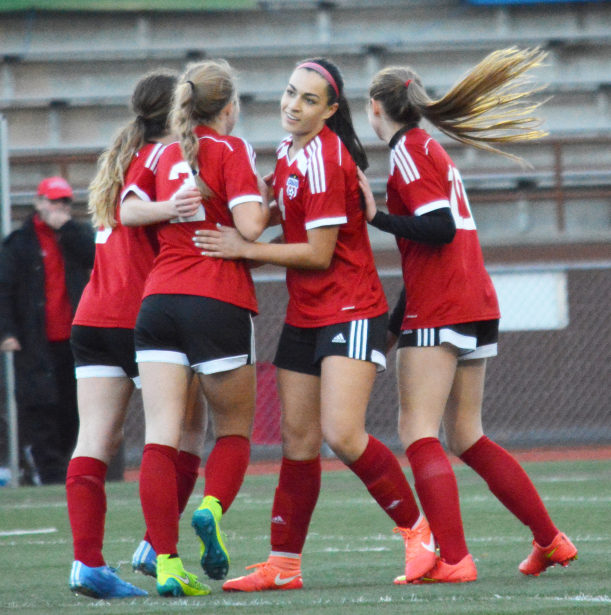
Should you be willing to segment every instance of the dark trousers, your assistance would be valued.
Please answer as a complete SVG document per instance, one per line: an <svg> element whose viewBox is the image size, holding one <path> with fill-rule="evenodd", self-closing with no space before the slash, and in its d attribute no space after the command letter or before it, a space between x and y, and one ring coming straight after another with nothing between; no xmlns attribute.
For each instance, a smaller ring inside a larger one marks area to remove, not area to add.
<svg viewBox="0 0 611 615"><path fill-rule="evenodd" d="M61 483L65 481L67 466L75 446L78 429L78 414L74 362L69 341L50 343L53 376L58 390L58 403L53 403L41 398L39 403L19 408L19 439L24 461L32 463L34 467L29 469L39 476L42 484Z"/></svg>

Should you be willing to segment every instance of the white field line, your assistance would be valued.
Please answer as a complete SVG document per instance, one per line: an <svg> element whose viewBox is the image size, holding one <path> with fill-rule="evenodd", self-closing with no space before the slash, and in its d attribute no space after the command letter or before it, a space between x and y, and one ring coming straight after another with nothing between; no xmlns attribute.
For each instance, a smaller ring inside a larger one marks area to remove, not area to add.
<svg viewBox="0 0 611 615"><path fill-rule="evenodd" d="M17 536L21 536L39 534L48 534L58 532L57 528L51 528L27 529L20 529L6 530L0 531L0 537Z"/></svg>
<svg viewBox="0 0 611 615"><path fill-rule="evenodd" d="M550 496L542 495L543 502L558 503L573 505L607 503L611 502L611 495L585 496L572 496L568 495L556 496ZM337 500L325 495L324 490L317 504L317 509L324 508L351 505L357 506L370 505L375 506L375 502L369 497L356 497ZM34 510L42 508L66 508L66 502L43 503L37 502L29 502L20 504L0 503L0 510ZM271 496L267 498L253 498L246 494L239 496L235 505L246 509L261 508L271 508L273 500ZM496 498L490 494L466 496L460 498L461 504L470 504L493 503L498 506ZM110 498L108 503L109 507L123 507L134 508L134 499L124 499ZM197 496L197 501L201 500L201 496Z"/></svg>

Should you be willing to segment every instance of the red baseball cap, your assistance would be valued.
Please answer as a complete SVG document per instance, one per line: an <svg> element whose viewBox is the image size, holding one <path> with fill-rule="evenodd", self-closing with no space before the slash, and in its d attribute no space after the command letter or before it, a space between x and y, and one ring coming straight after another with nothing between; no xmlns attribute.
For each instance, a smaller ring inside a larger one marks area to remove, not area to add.
<svg viewBox="0 0 611 615"><path fill-rule="evenodd" d="M61 177L58 176L54 177L49 177L42 180L39 185L37 192L38 196L43 196L50 200L55 200L65 198L73 199L73 190L67 181Z"/></svg>

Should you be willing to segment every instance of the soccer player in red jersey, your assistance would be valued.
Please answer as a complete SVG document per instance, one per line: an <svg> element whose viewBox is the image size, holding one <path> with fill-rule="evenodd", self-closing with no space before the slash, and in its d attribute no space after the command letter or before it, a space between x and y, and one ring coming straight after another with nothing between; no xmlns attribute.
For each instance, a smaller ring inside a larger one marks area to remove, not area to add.
<svg viewBox="0 0 611 615"><path fill-rule="evenodd" d="M137 116L120 131L111 147L101 157L97 174L90 187L89 209L97 226L95 261L91 278L82 295L72 326L71 343L75 358L80 426L77 443L67 471L66 486L68 509L73 534L74 556L70 585L73 590L97 598L128 597L147 593L121 579L106 565L102 552L106 507L105 482L107 467L121 443L127 407L134 385L139 386L133 335L145 279L153 264L155 247L149 227L130 228L122 224L122 204L133 194L147 201L148 208L161 220L196 211L201 197L196 189L186 192L177 201L155 202L155 170L164 141L169 139L166 126L172 96L178 75L166 70L158 70L144 76L137 84L132 97L132 107ZM183 486L178 508L184 509L197 477L205 426L199 384L196 381L181 444L181 463L176 476ZM155 556L145 538L141 546L148 546L149 574L154 574ZM144 218L131 214L131 223L146 222Z"/></svg>
<svg viewBox="0 0 611 615"><path fill-rule="evenodd" d="M412 469L419 498L441 551L434 567L415 582L473 582L478 575L464 538L455 476L438 438L442 420L449 449L484 478L493 494L534 533L533 552L519 567L522 573L536 575L557 562L566 565L578 555L574 545L553 523L529 477L511 455L484 435L481 420L486 359L497 354L499 309L494 288L485 268L475 226L460 174L443 147L418 125L424 117L447 135L469 145L501 153L492 144L540 138L537 119L529 117L531 90L524 87L523 74L541 63L546 54L536 49L523 51L513 48L491 54L437 102L428 98L420 77L409 67L389 67L376 74L370 86L368 116L375 133L391 147L391 166L387 189L388 214L378 211L364 173L359 175L367 204L367 218L373 226L395 235L401 256L405 288L403 318L398 343L397 366L400 396L399 433ZM396 584L410 582L404 577L397 577Z"/></svg>
<svg viewBox="0 0 611 615"><path fill-rule="evenodd" d="M195 214L181 215L157 226L159 253L146 282L135 330L136 355L142 384L146 431L140 478L140 496L147 528L157 555L157 589L160 595L188 596L209 594L210 589L185 570L177 552L178 522L176 467L190 373L197 373L212 416L216 443L206 462L204 499L191 521L201 541L201 564L208 577L219 579L226 575L230 561L221 537L219 524L222 514L228 510L242 484L250 454L250 435L255 406L255 355L252 316L258 308L249 266L243 261L228 261L202 256L191 240L196 229L215 228L217 224L229 225L251 241L257 239L268 223L269 210L260 193L252 148L244 140L230 135L240 111L232 68L225 61L208 61L189 65L177 84L170 124L179 141L168 145L160 156L156 178L157 199L168 200L179 199L184 190L196 187L203 196Z"/></svg>
<svg viewBox="0 0 611 615"><path fill-rule="evenodd" d="M416 579L434 564L434 543L426 519L422 517L400 465L388 448L365 431L365 415L376 372L385 368L385 341L387 321L387 304L374 262L358 186L357 167L366 168L367 158L354 131L339 69L324 57L301 62L293 72L281 100L281 122L289 136L278 146L276 167L271 182L281 218L283 243L246 242L232 228L200 232L197 242L207 255L229 258L241 258L285 267L289 299L285 322L274 361L282 407L283 458L272 510L271 529L271 552L267 561L256 565L253 573L226 582L222 588L227 591L295 590L302 587L301 556L311 517L319 494L321 474L320 449L323 438L342 461L361 479L373 497L392 519L405 540L409 567L404 572Z"/></svg>

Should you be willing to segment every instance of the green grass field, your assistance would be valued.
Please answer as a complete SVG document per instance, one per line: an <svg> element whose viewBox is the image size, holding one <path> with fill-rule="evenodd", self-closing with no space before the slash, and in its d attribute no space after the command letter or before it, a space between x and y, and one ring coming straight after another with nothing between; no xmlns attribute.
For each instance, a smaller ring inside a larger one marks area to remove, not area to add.
<svg viewBox="0 0 611 615"><path fill-rule="evenodd" d="M590 614L611 612L611 585L609 581L611 473L611 461L593 461L530 463L525 466L539 489L557 525L570 536L579 549L579 559L568 568L554 567L538 578L526 578L517 571L518 564L530 550L530 533L490 495L481 479L463 465L456 467L468 544L478 566L479 580L471 584L424 586L393 586L392 579L402 571L403 543L392 531L392 523L371 499L359 481L348 471L324 473L322 493L313 519L303 561L305 588L300 591L235 594L222 593L220 581L210 582L213 592L209 597L188 599L162 599L157 596L153 579L132 573L130 558L144 531L136 483L111 483L108 488L108 508L105 556L109 565L119 566L122 577L150 591L150 597L118 601L98 601L74 595L67 589L72 551L63 487L0 489L0 613L36 614L127 613L168 613L313 614L346 615L403 613L416 615L467 614ZM269 517L276 476L249 476L223 524L232 558L231 576L241 575L244 567L266 559L269 548ZM190 525L190 515L199 502L200 481L181 524L180 552L187 568L205 580L198 561L198 545Z"/></svg>

